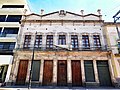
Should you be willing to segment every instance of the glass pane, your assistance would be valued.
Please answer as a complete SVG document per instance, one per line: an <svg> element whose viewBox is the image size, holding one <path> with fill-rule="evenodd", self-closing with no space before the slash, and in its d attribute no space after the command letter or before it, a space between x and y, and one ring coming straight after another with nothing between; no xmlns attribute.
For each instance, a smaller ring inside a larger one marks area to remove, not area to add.
<svg viewBox="0 0 120 90"><path fill-rule="evenodd" d="M20 22L22 15L8 15L6 22Z"/></svg>
<svg viewBox="0 0 120 90"><path fill-rule="evenodd" d="M4 22L6 17L6 15L0 15L0 22Z"/></svg>

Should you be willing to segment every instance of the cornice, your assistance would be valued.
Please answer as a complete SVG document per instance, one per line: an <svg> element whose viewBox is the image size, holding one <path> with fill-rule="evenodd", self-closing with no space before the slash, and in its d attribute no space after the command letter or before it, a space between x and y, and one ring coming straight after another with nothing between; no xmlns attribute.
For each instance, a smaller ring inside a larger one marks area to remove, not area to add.
<svg viewBox="0 0 120 90"><path fill-rule="evenodd" d="M75 22L73 23L78 22L88 22L86 23L92 22L96 23L96 22L100 23L98 22L104 23L104 20L23 20L20 22L35 22L33 23L42 22L62 22L60 21L69 22Z"/></svg>

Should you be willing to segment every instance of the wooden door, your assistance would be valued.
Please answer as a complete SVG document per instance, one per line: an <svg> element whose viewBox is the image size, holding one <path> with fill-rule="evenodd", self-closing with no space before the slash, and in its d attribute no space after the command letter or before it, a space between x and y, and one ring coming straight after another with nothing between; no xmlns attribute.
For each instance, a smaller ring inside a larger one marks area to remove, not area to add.
<svg viewBox="0 0 120 90"><path fill-rule="evenodd" d="M44 65L43 78L43 85L52 85L53 75L53 61L51 60L46 60L44 61Z"/></svg>
<svg viewBox="0 0 120 90"><path fill-rule="evenodd" d="M58 86L66 86L67 84L67 61L63 60L59 60L58 63L57 77L57 82Z"/></svg>
<svg viewBox="0 0 120 90"><path fill-rule="evenodd" d="M39 81L40 71L40 61L38 60L33 60L32 71L32 79L30 80L35 81Z"/></svg>
<svg viewBox="0 0 120 90"><path fill-rule="evenodd" d="M91 60L86 60L84 61L84 65L85 77L85 81L88 82L95 82L95 76L94 72L93 61Z"/></svg>
<svg viewBox="0 0 120 90"><path fill-rule="evenodd" d="M81 86L82 84L82 80L81 69L81 65L79 60L73 60L71 61L72 71L72 85L75 86Z"/></svg>
<svg viewBox="0 0 120 90"><path fill-rule="evenodd" d="M106 61L97 61L98 74L100 83L100 86L111 86L112 85L111 80L109 69L108 62Z"/></svg>
<svg viewBox="0 0 120 90"><path fill-rule="evenodd" d="M17 84L21 84L21 85L25 84L26 77L27 73L28 65L28 60L20 60L18 72L16 83Z"/></svg>

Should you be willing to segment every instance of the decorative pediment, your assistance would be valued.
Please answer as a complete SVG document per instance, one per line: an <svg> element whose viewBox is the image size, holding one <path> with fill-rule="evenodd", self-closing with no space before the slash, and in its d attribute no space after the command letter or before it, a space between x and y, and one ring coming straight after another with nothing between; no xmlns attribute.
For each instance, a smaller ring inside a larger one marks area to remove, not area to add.
<svg viewBox="0 0 120 90"><path fill-rule="evenodd" d="M26 15L25 18L27 20L37 20L41 19L41 16L37 14L33 13L32 14Z"/></svg>
<svg viewBox="0 0 120 90"><path fill-rule="evenodd" d="M32 13L33 14L26 15L26 20L100 20L101 15L97 15L93 14L82 15L70 12L62 10L61 10L59 11L58 11L46 14L41 15Z"/></svg>

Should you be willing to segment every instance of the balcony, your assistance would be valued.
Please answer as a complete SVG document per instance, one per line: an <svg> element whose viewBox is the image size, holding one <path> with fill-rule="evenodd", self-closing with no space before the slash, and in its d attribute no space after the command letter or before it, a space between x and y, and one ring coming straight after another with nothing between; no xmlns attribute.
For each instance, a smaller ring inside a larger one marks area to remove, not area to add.
<svg viewBox="0 0 120 90"><path fill-rule="evenodd" d="M106 47L108 46L95 47L91 47L87 48L80 46L82 47L74 48L67 48L58 46L54 46L49 48L50 47L47 47L43 46L45 47L34 48L35 51L62 51L60 50L67 51L107 51L110 50ZM33 49L33 47L24 47L22 48L17 48L16 50L30 51L34 50Z"/></svg>

